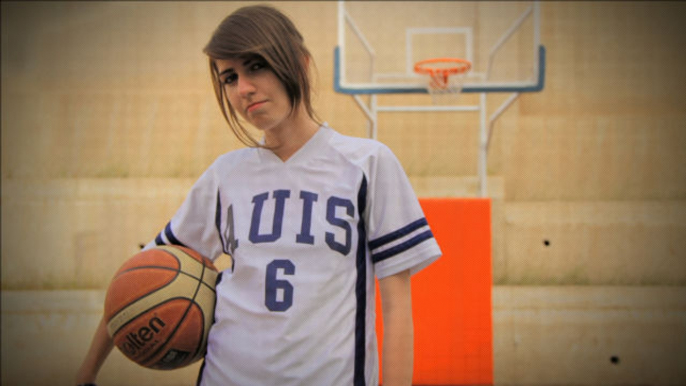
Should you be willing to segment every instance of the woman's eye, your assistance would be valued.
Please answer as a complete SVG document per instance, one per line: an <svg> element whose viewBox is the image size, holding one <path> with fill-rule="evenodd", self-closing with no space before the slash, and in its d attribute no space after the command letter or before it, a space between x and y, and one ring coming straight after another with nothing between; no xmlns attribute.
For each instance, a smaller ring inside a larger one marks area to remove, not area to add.
<svg viewBox="0 0 686 386"><path fill-rule="evenodd" d="M237 78L237 75L235 74L229 74L224 80L224 84L231 84L235 82Z"/></svg>
<svg viewBox="0 0 686 386"><path fill-rule="evenodd" d="M266 67L266 64L263 62L254 62L254 63L250 65L251 72L252 71L256 71L262 69Z"/></svg>

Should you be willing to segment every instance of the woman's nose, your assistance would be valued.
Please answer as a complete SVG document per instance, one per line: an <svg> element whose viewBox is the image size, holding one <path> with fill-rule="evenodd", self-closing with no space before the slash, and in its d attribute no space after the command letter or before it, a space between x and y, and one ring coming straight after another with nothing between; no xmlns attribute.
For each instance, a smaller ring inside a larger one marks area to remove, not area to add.
<svg viewBox="0 0 686 386"><path fill-rule="evenodd" d="M240 95L242 96L246 96L251 94L255 92L256 89L254 84L252 80L245 76L242 76L238 78L238 90Z"/></svg>

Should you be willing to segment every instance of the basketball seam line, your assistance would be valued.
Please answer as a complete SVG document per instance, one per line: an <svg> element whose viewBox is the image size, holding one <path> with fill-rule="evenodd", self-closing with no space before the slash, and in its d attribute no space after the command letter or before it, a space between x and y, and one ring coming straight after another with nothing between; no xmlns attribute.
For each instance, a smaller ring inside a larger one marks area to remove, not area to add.
<svg viewBox="0 0 686 386"><path fill-rule="evenodd" d="M197 280L199 281L209 289L216 294L216 290L206 283L200 278L196 276L180 270L180 268L178 269L169 267L157 266L141 266L137 267L133 267L119 273L115 278L119 276L124 273L134 271L140 269L149 269L153 268L172 271L176 272L178 277L178 274L182 274ZM164 286L158 289L158 290L164 288ZM175 277L172 279L176 279L176 275ZM169 284L168 282L165 286ZM204 267L203 270L204 273Z"/></svg>
<svg viewBox="0 0 686 386"><path fill-rule="evenodd" d="M158 247L158 249L174 258L177 262L179 268L175 268L159 266L145 266L133 267L118 273L115 278L125 273L144 268L168 270L176 273L172 280L143 297L137 299L133 302L118 310L108 321L108 323L129 306L158 292L170 285L178 278L180 273L189 278L194 279L198 282L192 298L184 297L174 297L157 304L142 311L123 324L112 334L113 336L137 318L155 308L174 300L182 299L190 301L185 311L167 338L167 342L173 337L188 314L193 304L199 305L196 300L202 284L216 295L216 290L204 282L205 274L209 267L204 261L199 261L193 256L182 250L176 249L188 257L194 262L199 263L201 267L200 277L193 275L181 270L182 266L181 260L173 253L165 248ZM202 324L201 329L201 343L206 339L205 313L202 307L197 307L201 315ZM139 360L139 363L145 363L161 352L165 345L163 343L159 348L145 358L145 360ZM188 359L192 361L184 365L184 366L194 362L194 359L200 352L202 344L196 348L194 354Z"/></svg>
<svg viewBox="0 0 686 386"><path fill-rule="evenodd" d="M203 283L202 279L206 268L206 265L202 262L201 278L194 278L200 282L196 287L193 297L186 308L183 315L176 324L167 338L167 342L172 339L187 316L193 304L195 304L195 299ZM141 360L142 363L146 363L152 358L161 352L165 346L165 344L163 344L144 360ZM205 316L201 307L197 307L200 311L203 320L201 332L201 343L203 339L205 327L204 320ZM164 251L175 258L179 263L179 273L183 273L181 270L181 263L175 255L169 251L162 249ZM200 345L190 359L195 358L201 345ZM194 258L182 250L181 252L195 260Z"/></svg>

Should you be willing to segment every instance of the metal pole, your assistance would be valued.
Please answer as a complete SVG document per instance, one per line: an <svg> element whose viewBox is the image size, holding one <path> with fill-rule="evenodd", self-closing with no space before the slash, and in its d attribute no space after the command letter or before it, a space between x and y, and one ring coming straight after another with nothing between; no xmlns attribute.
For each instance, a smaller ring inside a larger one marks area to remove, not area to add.
<svg viewBox="0 0 686 386"><path fill-rule="evenodd" d="M486 121L486 93L480 93L480 103L481 107L480 112L480 129L478 159L478 168L480 191L480 197L487 197L487 139L488 137Z"/></svg>

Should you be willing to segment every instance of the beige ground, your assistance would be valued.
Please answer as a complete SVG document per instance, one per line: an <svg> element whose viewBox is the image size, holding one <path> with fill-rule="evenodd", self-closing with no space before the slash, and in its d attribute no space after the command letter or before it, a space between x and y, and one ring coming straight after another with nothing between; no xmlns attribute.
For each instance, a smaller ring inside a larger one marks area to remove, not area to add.
<svg viewBox="0 0 686 386"><path fill-rule="evenodd" d="M686 336L683 327L686 323L686 292L683 288L663 287L644 288L588 286L576 287L495 286L493 294L494 356L494 378L497 385L680 385L686 380L686 369L683 365L683 354L686 350ZM88 342L102 311L104 291L3 291L2 296L2 385L69 385L87 348ZM198 365L170 372L156 371L143 368L129 361L115 349L103 369L98 382L102 385L194 385Z"/></svg>

